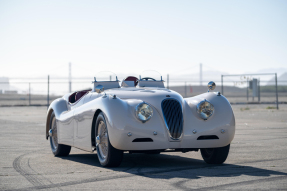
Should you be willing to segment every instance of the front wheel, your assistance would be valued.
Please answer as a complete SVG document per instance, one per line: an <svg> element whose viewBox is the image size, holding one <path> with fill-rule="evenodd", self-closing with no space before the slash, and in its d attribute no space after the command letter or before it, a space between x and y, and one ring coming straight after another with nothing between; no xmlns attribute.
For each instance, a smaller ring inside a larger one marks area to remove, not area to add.
<svg viewBox="0 0 287 191"><path fill-rule="evenodd" d="M103 167L116 167L120 165L123 157L123 151L117 149L112 146L109 140L109 138L108 131L105 119L103 113L100 113L97 118L96 123L95 135L96 139L96 148L99 161Z"/></svg>
<svg viewBox="0 0 287 191"><path fill-rule="evenodd" d="M69 155L71 148L71 146L60 144L58 144L58 140L57 127L56 118L54 112L51 115L50 128L49 132L49 136L51 148L52 151L55 156L65 156Z"/></svg>
<svg viewBox="0 0 287 191"><path fill-rule="evenodd" d="M227 158L229 152L230 146L230 144L224 147L216 148L208 148L200 149L201 153L202 156L205 162L209 164L222 164Z"/></svg>

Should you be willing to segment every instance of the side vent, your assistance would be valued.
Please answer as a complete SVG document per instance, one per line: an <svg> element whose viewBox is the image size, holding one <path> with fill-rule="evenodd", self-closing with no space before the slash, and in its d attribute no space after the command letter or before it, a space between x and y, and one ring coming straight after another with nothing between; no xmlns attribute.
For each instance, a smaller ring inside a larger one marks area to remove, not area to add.
<svg viewBox="0 0 287 191"><path fill-rule="evenodd" d="M152 142L154 141L150 138L137 138L132 141L133 142Z"/></svg>
<svg viewBox="0 0 287 191"><path fill-rule="evenodd" d="M200 136L196 139L199 140L210 140L219 139L218 136L214 135L206 135L204 136Z"/></svg>

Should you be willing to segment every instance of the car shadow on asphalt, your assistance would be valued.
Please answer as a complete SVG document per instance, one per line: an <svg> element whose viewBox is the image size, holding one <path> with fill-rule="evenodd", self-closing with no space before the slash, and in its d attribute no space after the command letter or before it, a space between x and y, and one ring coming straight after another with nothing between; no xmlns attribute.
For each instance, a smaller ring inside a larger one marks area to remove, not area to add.
<svg viewBox="0 0 287 191"><path fill-rule="evenodd" d="M258 160L250 161L243 162L239 164L228 164L228 162L220 165L215 165L207 164L202 160L195 159L187 157L162 153L160 154L131 154L125 153L123 160L120 166L112 168L107 168L117 172L125 172L130 174L135 175L153 178L169 179L174 178L179 178L198 179L202 177L234 177L244 175L253 176L268 177L272 175L282 175L286 176L287 174L282 172L269 169L275 168L279 161L273 160ZM96 167L105 168L101 166L99 162L96 154L72 154L67 157L62 157L63 159L72 161ZM256 167L252 167L251 165L261 163L267 161L269 166L265 166L265 169ZM284 159L278 159L281 160L286 160Z"/></svg>

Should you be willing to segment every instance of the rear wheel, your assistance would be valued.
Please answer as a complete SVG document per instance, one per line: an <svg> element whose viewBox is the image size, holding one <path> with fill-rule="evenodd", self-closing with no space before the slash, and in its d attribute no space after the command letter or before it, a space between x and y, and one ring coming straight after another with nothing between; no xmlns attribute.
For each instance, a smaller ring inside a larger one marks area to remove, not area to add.
<svg viewBox="0 0 287 191"><path fill-rule="evenodd" d="M205 162L209 164L222 164L227 158L229 152L230 146L230 144L224 147L216 148L208 148L200 149L201 153L202 156Z"/></svg>
<svg viewBox="0 0 287 191"><path fill-rule="evenodd" d="M100 113L97 118L96 123L96 129L95 133L96 141L96 148L99 161L103 167L116 167L120 165L123 157L123 151L117 149L112 146L109 140L108 130L107 127L105 119L103 113Z"/></svg>
<svg viewBox="0 0 287 191"><path fill-rule="evenodd" d="M65 156L69 155L71 148L71 146L64 145L62 144L58 144L57 127L56 118L54 112L51 115L50 125L49 136L51 148L52 151L55 156Z"/></svg>

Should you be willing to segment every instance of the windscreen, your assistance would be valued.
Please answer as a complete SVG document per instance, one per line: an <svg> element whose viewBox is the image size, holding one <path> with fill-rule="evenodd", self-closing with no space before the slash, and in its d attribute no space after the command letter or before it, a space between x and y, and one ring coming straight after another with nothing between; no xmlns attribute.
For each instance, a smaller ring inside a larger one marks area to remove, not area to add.
<svg viewBox="0 0 287 191"><path fill-rule="evenodd" d="M95 80L98 81L117 81L117 75L115 73L108 71L101 71L95 74Z"/></svg>
<svg viewBox="0 0 287 191"><path fill-rule="evenodd" d="M162 76L161 75L158 71L152 70L146 70L142 72L141 71L140 78L141 76L141 80L146 81L160 81L162 80Z"/></svg>

